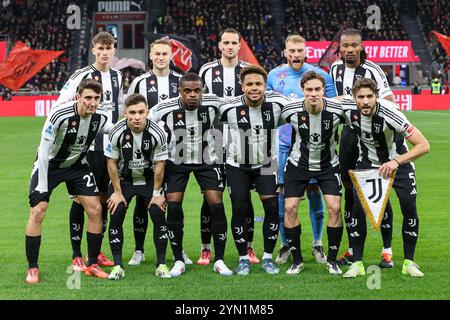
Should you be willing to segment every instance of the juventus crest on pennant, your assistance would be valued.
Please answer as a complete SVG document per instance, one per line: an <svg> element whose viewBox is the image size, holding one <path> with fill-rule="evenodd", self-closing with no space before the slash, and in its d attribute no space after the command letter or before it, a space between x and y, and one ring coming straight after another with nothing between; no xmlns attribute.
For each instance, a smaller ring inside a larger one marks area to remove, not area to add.
<svg viewBox="0 0 450 320"><path fill-rule="evenodd" d="M385 179L378 174L378 169L369 169L365 170L349 170L349 174L355 188L356 188L358 197L366 215L369 219L374 229L379 229L383 218L389 195L397 170L395 170L389 179Z"/></svg>

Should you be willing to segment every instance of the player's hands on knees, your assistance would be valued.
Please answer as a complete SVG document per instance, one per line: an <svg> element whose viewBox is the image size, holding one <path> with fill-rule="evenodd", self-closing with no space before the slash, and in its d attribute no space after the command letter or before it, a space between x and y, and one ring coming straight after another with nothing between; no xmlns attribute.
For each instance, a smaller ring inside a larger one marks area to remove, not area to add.
<svg viewBox="0 0 450 320"><path fill-rule="evenodd" d="M128 205L122 193L120 192L114 192L111 196L107 201L108 208L110 211L110 212L112 216L115 212L119 204L122 202L123 202L126 208Z"/></svg>
<svg viewBox="0 0 450 320"><path fill-rule="evenodd" d="M149 209L152 204L158 205L157 206L164 212L166 211L167 203L165 198L162 194L161 196L153 196L149 204Z"/></svg>
<svg viewBox="0 0 450 320"><path fill-rule="evenodd" d="M390 178L393 173L399 166L398 162L394 160L392 160L390 161L385 163L380 167L378 171L380 176L381 176L385 179L386 179Z"/></svg>

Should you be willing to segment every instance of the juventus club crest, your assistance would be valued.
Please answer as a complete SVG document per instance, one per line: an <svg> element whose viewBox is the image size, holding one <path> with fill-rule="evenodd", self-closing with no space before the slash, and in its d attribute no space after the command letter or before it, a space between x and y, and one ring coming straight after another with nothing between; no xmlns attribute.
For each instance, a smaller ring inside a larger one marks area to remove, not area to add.
<svg viewBox="0 0 450 320"><path fill-rule="evenodd" d="M378 229L380 226L383 218L389 195L397 170L395 170L391 177L387 179L382 178L379 174L377 169L370 169L366 170L350 170L349 173L354 186L356 188L357 194L365 213L368 217L374 229Z"/></svg>
<svg viewBox="0 0 450 320"><path fill-rule="evenodd" d="M177 86L177 84L175 83L171 83L172 91L173 94L176 94L178 89Z"/></svg>
<svg viewBox="0 0 450 320"><path fill-rule="evenodd" d="M324 120L324 128L325 130L329 130L330 129L330 125L331 121L329 120Z"/></svg>
<svg viewBox="0 0 450 320"><path fill-rule="evenodd" d="M150 148L150 142L148 140L144 140L143 143L145 152L146 151Z"/></svg>
<svg viewBox="0 0 450 320"><path fill-rule="evenodd" d="M269 111L264 111L263 113L265 117L265 119L268 123L271 119L271 112Z"/></svg>
<svg viewBox="0 0 450 320"><path fill-rule="evenodd" d="M207 121L207 116L206 112L202 112L201 114L200 112L200 117L202 118L202 122L204 125Z"/></svg>
<svg viewBox="0 0 450 320"><path fill-rule="evenodd" d="M379 132L380 134L381 128L381 124L375 123L374 126L374 132L378 134Z"/></svg>
<svg viewBox="0 0 450 320"><path fill-rule="evenodd" d="M99 123L96 121L92 123L92 131L95 132L97 130L98 126Z"/></svg>

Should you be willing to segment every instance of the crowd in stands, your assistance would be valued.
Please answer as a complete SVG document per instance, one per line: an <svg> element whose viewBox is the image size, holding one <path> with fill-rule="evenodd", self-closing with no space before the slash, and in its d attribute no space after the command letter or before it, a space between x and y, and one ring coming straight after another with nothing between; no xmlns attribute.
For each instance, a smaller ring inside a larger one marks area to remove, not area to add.
<svg viewBox="0 0 450 320"><path fill-rule="evenodd" d="M219 33L227 27L233 27L239 30L260 63L268 71L285 61L282 54L284 46L283 40L288 34L297 33L309 40L331 40L344 23L348 22L347 26L363 30L363 40L404 40L408 39L399 17L405 12L406 0L352 0L344 1L304 0L283 0L285 24L281 29L281 37L275 34L275 19L270 8L270 0L224 0L219 4L213 0L194 0L190 1L166 0L167 10L165 15L157 19L156 27L160 33L174 33L182 35L196 35L200 51L200 65L221 57L217 46ZM59 0L40 1L34 0L5 0L0 3L0 34L8 34L10 50L17 41L22 41L33 49L56 50L66 51L24 85L32 92L47 91L59 91L69 76L68 61L72 53L71 34L66 27L66 10L69 3L77 3L81 1ZM448 78L449 58L430 30L435 30L445 35L449 35L449 16L450 2L439 0L414 2L424 31L433 49L433 68L437 69ZM367 20L370 15L366 11L369 6L376 4L381 10L381 29L368 29ZM125 87L134 77L135 70L124 70ZM89 53L87 48L78 53L87 60Z"/></svg>
<svg viewBox="0 0 450 320"><path fill-rule="evenodd" d="M220 57L217 46L218 40L218 34L227 27L233 27L239 30L244 38L247 42L262 66L269 70L277 65L282 61L279 53L282 49L280 42L275 40L274 29L274 20L271 14L268 0L246 0L240 1L228 0L222 1L220 6L214 0L196 0L191 2L174 0L167 1L167 13L162 22L162 28L163 33L195 34L199 43L201 57L200 58L202 64L213 60Z"/></svg>
<svg viewBox="0 0 450 320"><path fill-rule="evenodd" d="M431 66L430 74L431 78L437 77L441 79L442 83L444 84L450 79L449 71L450 59L432 31L436 31L446 36L450 36L450 2L438 0L431 0L427 1L418 1L418 15L424 32L432 51L432 56L433 62Z"/></svg>
<svg viewBox="0 0 450 320"><path fill-rule="evenodd" d="M24 88L28 88L31 92L46 91L59 91L62 87L69 76L68 71L68 62L71 55L71 35L66 26L66 12L69 2L73 3L73 1L63 0L51 0L47 1L27 0L13 0L9 1L4 1L0 5L0 34L7 34L9 38L8 49L12 49L18 40L35 50L62 50L66 51L41 71L28 81Z"/></svg>
<svg viewBox="0 0 450 320"><path fill-rule="evenodd" d="M364 0L332 1L291 0L285 0L285 24L283 28L283 37L293 33L298 33L308 40L316 40L320 41L331 40L338 30L347 22L349 27L360 29L362 32L364 40L407 40L407 35L401 23L400 16L401 9L396 1L383 1ZM377 5L380 9L380 29L369 29L367 25L367 20L372 14L366 14L366 9L372 5Z"/></svg>
<svg viewBox="0 0 450 320"><path fill-rule="evenodd" d="M166 16L159 20L159 31L165 33L194 34L198 38L202 63L208 62L220 56L217 46L217 34L226 27L234 27L240 31L262 66L269 70L283 62L282 52L283 48L282 40L274 35L275 22L270 10L269 0L246 0L242 1L226 0L219 6L212 0L198 0L190 2L173 0L168 0ZM285 8L285 24L282 30L283 38L292 33L297 33L303 36L308 40L331 40L336 33L345 22L349 21L349 26L361 29L365 40L380 40L384 39L397 40L407 40L407 35L401 23L400 16L401 8L398 1L378 1L360 0L338 1L286 0L284 4ZM370 14L366 14L367 7L373 4L379 5L381 12L381 29L367 29L367 19Z"/></svg>

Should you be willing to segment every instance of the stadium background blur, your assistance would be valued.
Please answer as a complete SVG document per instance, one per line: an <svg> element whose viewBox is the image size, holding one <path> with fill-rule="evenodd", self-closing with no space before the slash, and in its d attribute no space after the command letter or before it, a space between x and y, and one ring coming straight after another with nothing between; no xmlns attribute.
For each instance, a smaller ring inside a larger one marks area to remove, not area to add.
<svg viewBox="0 0 450 320"><path fill-rule="evenodd" d="M432 78L439 77L443 91L448 94L449 63L450 59L433 34L432 29L444 35L449 35L449 22L450 2L442 0L418 1L396 0L392 1L380 0L319 1L299 0L223 0L220 6L213 0L179 1L175 0L135 1L65 1L4 0L0 5L0 40L7 40L7 53L19 40L36 50L65 50L65 52L27 82L15 95L30 95L57 94L73 71L91 62L90 51L90 38L99 31L106 30L114 34L118 41L117 59L127 57L143 61L148 66L148 43L144 33L177 34L195 36L199 50L199 65L219 58L220 53L217 47L218 35L225 27L234 27L240 31L261 65L268 71L284 62L283 51L283 40L288 34L297 33L303 36L309 41L330 41L343 24L348 22L350 26L362 30L364 40L411 40L415 52L422 62L403 65L399 63L381 64L393 89L409 87L416 81L423 89L428 89ZM377 30L368 30L366 8L371 5L378 5L381 11L381 28ZM68 30L67 21L71 13L67 13L67 9L72 3L80 7L81 29ZM134 78L145 70L127 67L123 69L125 90ZM95 17L95 12L111 17L115 13L116 18L104 23ZM0 85L0 93L6 100L11 95ZM119 11L124 13L116 20Z"/></svg>

